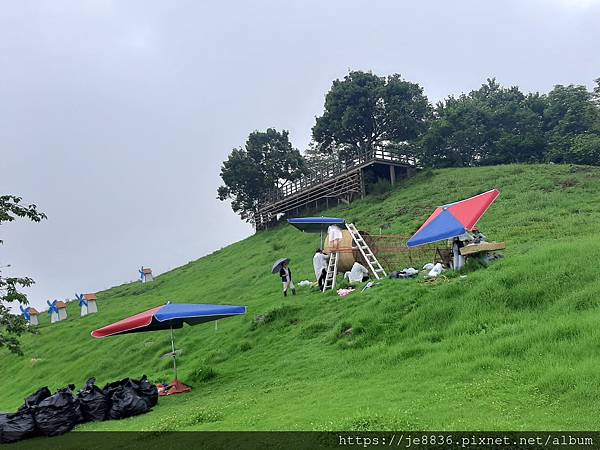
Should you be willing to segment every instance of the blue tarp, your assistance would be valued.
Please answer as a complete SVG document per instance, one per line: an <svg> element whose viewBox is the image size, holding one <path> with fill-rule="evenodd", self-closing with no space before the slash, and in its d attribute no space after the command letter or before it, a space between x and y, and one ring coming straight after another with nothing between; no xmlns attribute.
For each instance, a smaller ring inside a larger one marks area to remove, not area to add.
<svg viewBox="0 0 600 450"><path fill-rule="evenodd" d="M346 223L344 219L340 218L324 217L304 217L302 218L292 218L288 219L288 223L292 225L302 231L307 232L312 232L317 233L325 230L331 225L338 225L342 226Z"/></svg>

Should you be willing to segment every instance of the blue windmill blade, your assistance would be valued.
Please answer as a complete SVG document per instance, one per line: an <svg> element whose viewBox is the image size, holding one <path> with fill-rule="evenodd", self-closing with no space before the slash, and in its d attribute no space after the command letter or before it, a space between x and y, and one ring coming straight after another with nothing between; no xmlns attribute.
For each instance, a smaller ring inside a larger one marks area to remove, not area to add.
<svg viewBox="0 0 600 450"><path fill-rule="evenodd" d="M83 294L75 294L76 296L76 298L79 302L79 306L83 306L83 305L87 306L88 304Z"/></svg>
<svg viewBox="0 0 600 450"><path fill-rule="evenodd" d="M144 270L144 268L143 265L139 271L140 275L140 280L143 281L145 277Z"/></svg>
<svg viewBox="0 0 600 450"><path fill-rule="evenodd" d="M57 313L58 315L58 309L56 305L57 301L58 300L54 300L52 303L49 301L47 301L48 305L49 305L48 314Z"/></svg>
<svg viewBox="0 0 600 450"><path fill-rule="evenodd" d="M29 307L25 308L24 309L22 305L20 305L20 309L25 320L30 321L30 315L29 311L30 309Z"/></svg>

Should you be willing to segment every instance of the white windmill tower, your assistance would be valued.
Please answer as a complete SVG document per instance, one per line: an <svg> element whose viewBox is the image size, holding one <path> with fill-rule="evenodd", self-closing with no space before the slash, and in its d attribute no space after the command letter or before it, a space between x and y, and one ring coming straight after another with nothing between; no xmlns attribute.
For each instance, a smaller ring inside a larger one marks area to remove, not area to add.
<svg viewBox="0 0 600 450"><path fill-rule="evenodd" d="M87 306L88 314L98 313L96 293L86 293L88 294L84 294L84 298L87 303Z"/></svg>

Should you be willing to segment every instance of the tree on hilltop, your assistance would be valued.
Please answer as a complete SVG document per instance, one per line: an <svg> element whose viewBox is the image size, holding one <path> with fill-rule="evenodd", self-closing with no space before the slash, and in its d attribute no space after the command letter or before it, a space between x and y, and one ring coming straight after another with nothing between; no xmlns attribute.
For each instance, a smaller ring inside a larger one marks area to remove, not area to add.
<svg viewBox="0 0 600 450"><path fill-rule="evenodd" d="M404 80L397 74L381 77L368 72L352 71L341 80L335 80L326 96L323 115L317 118L312 130L313 138L322 153L337 154L341 160L349 159L362 152L369 152L378 148L382 148L391 143L397 143L416 140L427 127L430 108L427 98L418 84Z"/></svg>
<svg viewBox="0 0 600 450"><path fill-rule="evenodd" d="M493 79L489 79L479 89L457 97L451 96L436 105L433 122L421 141L421 149L420 160L423 165L437 167L461 167L465 166L531 162L543 160L546 149L546 141L542 124L542 117L545 105L543 97L538 94L523 94L518 87L503 87Z"/></svg>
<svg viewBox="0 0 600 450"><path fill-rule="evenodd" d="M222 201L231 200L232 209L248 222L252 222L254 213L258 210L262 197L266 191L280 187L285 183L299 179L306 171L303 158L299 151L293 147L289 140L289 132L285 130L280 132L274 129L270 128L263 132L255 131L250 134L244 146L233 150L227 160L223 162L220 175L224 184L218 188L218 199Z"/></svg>

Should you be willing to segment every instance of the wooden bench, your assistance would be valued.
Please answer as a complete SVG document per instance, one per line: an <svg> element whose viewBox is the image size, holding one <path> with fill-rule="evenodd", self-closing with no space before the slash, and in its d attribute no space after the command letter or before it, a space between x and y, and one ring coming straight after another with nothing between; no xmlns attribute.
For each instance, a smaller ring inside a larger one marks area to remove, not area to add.
<svg viewBox="0 0 600 450"><path fill-rule="evenodd" d="M468 256L484 252L494 251L498 250L502 250L506 248L506 242L483 242L478 244L470 244L463 247L460 250L461 255Z"/></svg>

